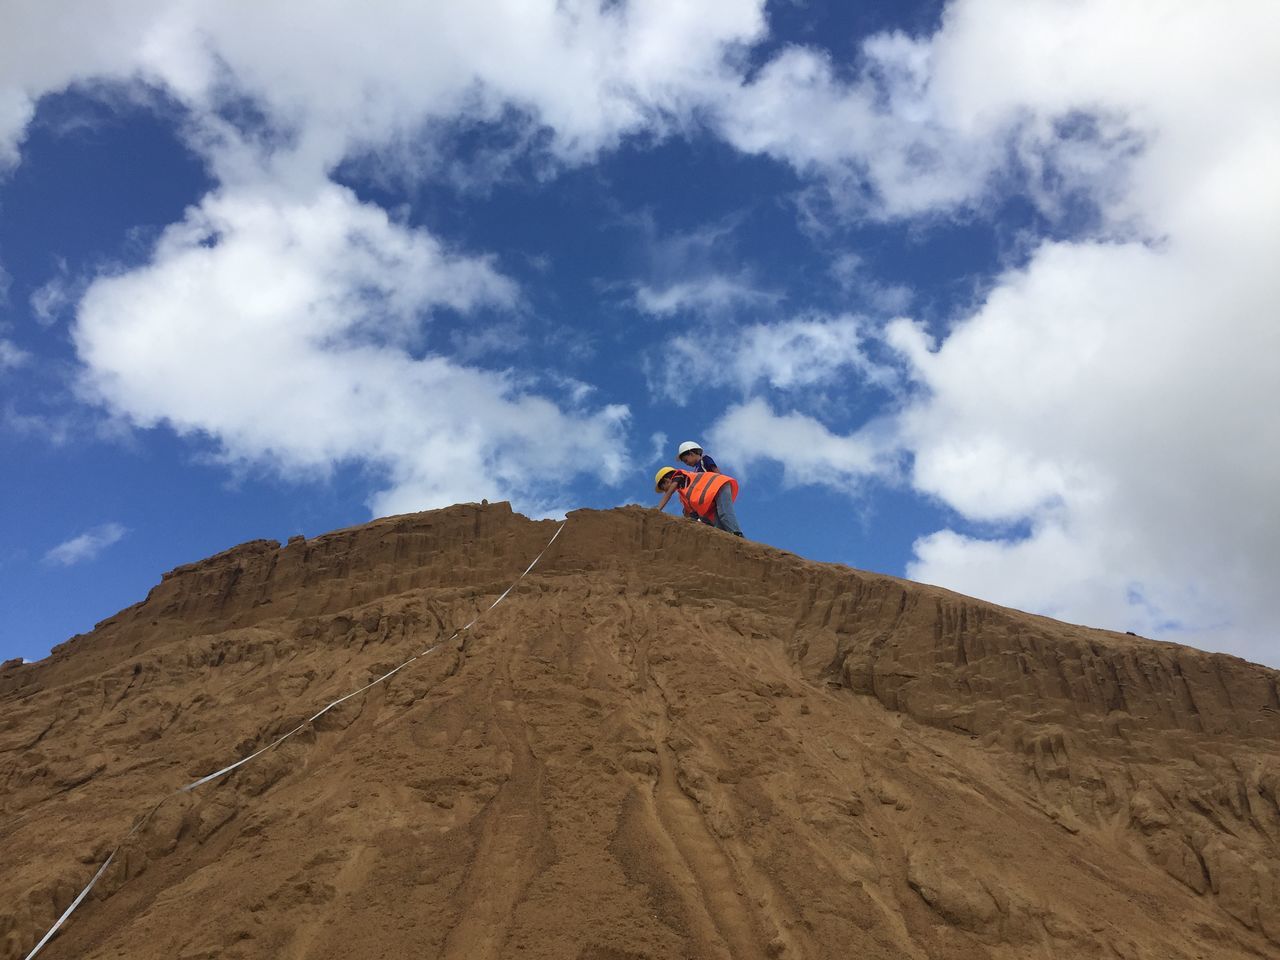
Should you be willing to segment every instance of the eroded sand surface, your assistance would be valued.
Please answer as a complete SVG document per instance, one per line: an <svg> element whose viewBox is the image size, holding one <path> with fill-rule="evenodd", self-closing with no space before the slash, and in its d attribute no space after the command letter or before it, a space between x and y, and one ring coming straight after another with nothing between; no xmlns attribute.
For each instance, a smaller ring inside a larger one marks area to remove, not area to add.
<svg viewBox="0 0 1280 960"><path fill-rule="evenodd" d="M466 637L330 712L309 730L227 777L163 805L41 957L216 958L736 958L1280 958L1280 676L1237 659L1036 618L918 584L816 563L638 508L576 512L546 559ZM527 521L499 503L399 517L285 546L258 541L170 573L148 598L34 665L9 665L0 675L0 958L22 957L140 815L169 791L263 745L317 709L449 634L493 601L548 540L555 524Z"/></svg>

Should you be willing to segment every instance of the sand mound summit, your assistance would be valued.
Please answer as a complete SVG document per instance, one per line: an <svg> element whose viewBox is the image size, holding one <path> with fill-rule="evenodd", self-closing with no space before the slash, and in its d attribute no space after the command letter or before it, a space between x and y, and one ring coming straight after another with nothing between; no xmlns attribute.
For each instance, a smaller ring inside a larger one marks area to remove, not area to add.
<svg viewBox="0 0 1280 960"><path fill-rule="evenodd" d="M581 960L696 958L1280 958L1280 673L1227 656L1054 622L910 582L817 563L639 508L575 512L543 561L465 636L339 707L252 764L166 804L123 848L43 958L575 958ZM329 702L453 632L490 604L545 545L556 524L530 521L495 503L396 517L304 541L255 541L167 574L145 599L35 663L0 670L0 958L23 957L134 823L167 792L255 750Z"/></svg>

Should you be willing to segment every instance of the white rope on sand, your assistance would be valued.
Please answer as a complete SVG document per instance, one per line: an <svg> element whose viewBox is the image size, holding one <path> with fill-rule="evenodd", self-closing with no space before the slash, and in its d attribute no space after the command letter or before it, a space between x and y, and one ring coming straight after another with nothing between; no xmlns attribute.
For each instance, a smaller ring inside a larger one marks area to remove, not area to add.
<svg viewBox="0 0 1280 960"><path fill-rule="evenodd" d="M64 924L98 882L122 847L147 823L158 809L175 796L186 793L219 778L271 750L302 730L336 706L386 680L414 662L429 655L444 645L450 643L472 627L481 617L502 602L528 573L534 568L554 543L568 521L563 519L544 548L507 589L487 608L445 640L437 643L410 658L369 683L333 701L297 726L260 749L218 770L181 787L166 795L141 819L130 830L111 852L88 883L26 956L25 960L33 960Z"/></svg>

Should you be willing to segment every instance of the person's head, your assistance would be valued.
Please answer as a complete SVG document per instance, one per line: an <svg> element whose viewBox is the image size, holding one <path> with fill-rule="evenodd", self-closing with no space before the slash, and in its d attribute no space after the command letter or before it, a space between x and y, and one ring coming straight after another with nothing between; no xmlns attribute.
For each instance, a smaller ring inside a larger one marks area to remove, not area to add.
<svg viewBox="0 0 1280 960"><path fill-rule="evenodd" d="M685 476L672 467L664 467L657 472L655 479L655 491L661 493L677 489L685 483Z"/></svg>
<svg viewBox="0 0 1280 960"><path fill-rule="evenodd" d="M687 465L692 466L696 465L703 456L703 452L700 446L695 441L685 441L678 447L678 459Z"/></svg>

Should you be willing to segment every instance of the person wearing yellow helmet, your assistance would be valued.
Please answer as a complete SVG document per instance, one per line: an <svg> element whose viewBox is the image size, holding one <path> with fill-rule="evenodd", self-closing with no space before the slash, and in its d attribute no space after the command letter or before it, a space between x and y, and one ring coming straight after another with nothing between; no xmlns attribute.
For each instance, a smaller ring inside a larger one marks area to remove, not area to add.
<svg viewBox="0 0 1280 960"><path fill-rule="evenodd" d="M656 492L663 492L665 488L665 480L672 474L677 473L676 468L665 466L658 470L655 476L655 488ZM665 498L659 509L665 506L666 501Z"/></svg>
<svg viewBox="0 0 1280 960"><path fill-rule="evenodd" d="M666 465L658 471L655 477L656 492L664 494L657 507L659 512L664 510L672 496L676 493L677 487L673 484L667 484L666 480L673 474L680 472L675 468ZM691 514L686 508L684 516L688 519L697 519L696 515Z"/></svg>
<svg viewBox="0 0 1280 960"><path fill-rule="evenodd" d="M704 472L719 472L715 462L710 456L705 455L700 445L695 441L685 441L678 446L677 457L680 462L684 463L688 471L696 474ZM673 490L665 493L658 507L660 511L664 509L675 490ZM660 485L659 492L663 492Z"/></svg>
<svg viewBox="0 0 1280 960"><path fill-rule="evenodd" d="M738 493L738 481L720 472L697 473L670 467L662 467L655 476L655 490L663 494L658 510L663 510L672 495L679 495L687 519L697 520L742 537L733 503Z"/></svg>

